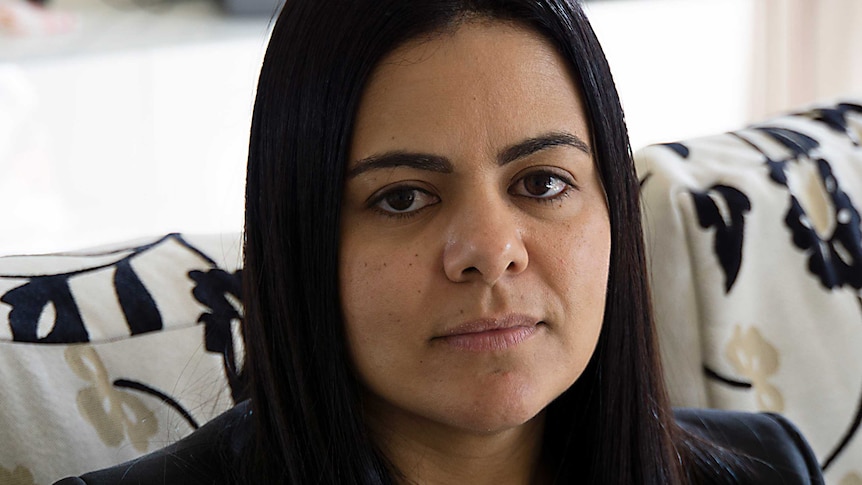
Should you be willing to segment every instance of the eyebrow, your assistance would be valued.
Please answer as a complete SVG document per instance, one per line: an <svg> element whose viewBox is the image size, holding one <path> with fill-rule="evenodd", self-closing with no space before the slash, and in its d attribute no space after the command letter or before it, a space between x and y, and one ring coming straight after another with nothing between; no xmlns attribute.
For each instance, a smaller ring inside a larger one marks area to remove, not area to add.
<svg viewBox="0 0 862 485"><path fill-rule="evenodd" d="M552 132L525 140L509 147L500 152L498 156L498 162L501 166L512 162L548 148L559 146L569 146L577 149L588 155L592 154L591 153L590 147L580 138L573 134L562 132Z"/></svg>
<svg viewBox="0 0 862 485"><path fill-rule="evenodd" d="M399 167L403 166L423 170L442 173L450 173L454 170L451 162L445 157L429 154L398 151L393 151L359 160L347 171L347 178L349 179L369 170L381 169Z"/></svg>
<svg viewBox="0 0 862 485"><path fill-rule="evenodd" d="M348 171L346 177L350 179L371 170L401 167L405 167L440 173L453 173L453 166L449 159L438 155L400 151L392 151L378 155L374 155L357 161ZM502 150L497 157L498 165L502 166L546 149L558 146L569 146L577 149L589 155L591 151L590 147L580 138L573 134L562 132L551 132L539 136L530 138L510 146Z"/></svg>

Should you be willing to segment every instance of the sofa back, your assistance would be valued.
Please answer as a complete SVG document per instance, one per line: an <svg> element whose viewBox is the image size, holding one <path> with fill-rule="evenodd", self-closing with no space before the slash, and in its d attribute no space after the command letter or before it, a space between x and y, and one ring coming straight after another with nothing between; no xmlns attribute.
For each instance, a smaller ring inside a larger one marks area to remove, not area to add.
<svg viewBox="0 0 862 485"><path fill-rule="evenodd" d="M242 397L242 386L236 371L242 356L238 331L242 315L240 282L241 240L239 233L202 236L172 234L159 238L70 253L0 258L0 419L0 484L49 484L58 479L126 461L175 441L230 407Z"/></svg>
<svg viewBox="0 0 862 485"><path fill-rule="evenodd" d="M673 405L782 413L796 424L813 446L829 484L862 484L862 302L862 99L813 107L724 134L647 147L634 155L642 184L643 218L656 316L666 377Z"/></svg>

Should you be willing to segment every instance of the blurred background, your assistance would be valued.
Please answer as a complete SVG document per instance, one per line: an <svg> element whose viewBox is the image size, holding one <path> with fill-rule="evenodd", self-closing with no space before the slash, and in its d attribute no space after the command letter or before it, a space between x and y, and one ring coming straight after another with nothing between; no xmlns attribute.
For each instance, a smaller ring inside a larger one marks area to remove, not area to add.
<svg viewBox="0 0 862 485"><path fill-rule="evenodd" d="M52 0L43 5L22 0L0 0L0 208L0 255L67 250L175 231L199 233L242 230L245 161L255 84L277 0ZM626 112L633 147L733 130L747 123L813 103L862 94L862 1L852 0L587 0L584 5L609 59Z"/></svg>

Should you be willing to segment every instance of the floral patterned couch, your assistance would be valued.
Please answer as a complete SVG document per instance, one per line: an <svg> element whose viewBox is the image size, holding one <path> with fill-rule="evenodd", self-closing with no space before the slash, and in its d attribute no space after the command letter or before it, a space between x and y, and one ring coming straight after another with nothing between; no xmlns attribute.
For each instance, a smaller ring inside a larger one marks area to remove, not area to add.
<svg viewBox="0 0 862 485"><path fill-rule="evenodd" d="M809 441L822 466L827 483L839 485L862 485L862 226L862 100L849 100L813 107L724 134L643 148L634 155L641 179L649 265L666 377L674 405L783 413L797 425Z"/></svg>
<svg viewBox="0 0 862 485"><path fill-rule="evenodd" d="M60 478L132 459L183 437L242 398L242 382L236 371L241 357L237 332L241 317L240 258L240 234L197 236L173 234L160 238L82 252L35 256L0 257L0 398L0 485L47 485Z"/></svg>

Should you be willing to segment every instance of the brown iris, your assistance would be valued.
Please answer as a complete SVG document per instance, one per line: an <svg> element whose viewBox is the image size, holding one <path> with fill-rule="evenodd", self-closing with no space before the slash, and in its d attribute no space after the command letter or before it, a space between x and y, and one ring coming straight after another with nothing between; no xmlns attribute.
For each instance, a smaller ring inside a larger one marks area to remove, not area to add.
<svg viewBox="0 0 862 485"><path fill-rule="evenodd" d="M413 204L416 197L415 190L400 190L390 194L385 197L386 202L394 211L404 211L410 208Z"/></svg>
<svg viewBox="0 0 862 485"><path fill-rule="evenodd" d="M549 190L553 189L555 182L555 177L549 174L537 174L529 176L524 179L524 189L530 194L536 196L544 196Z"/></svg>

